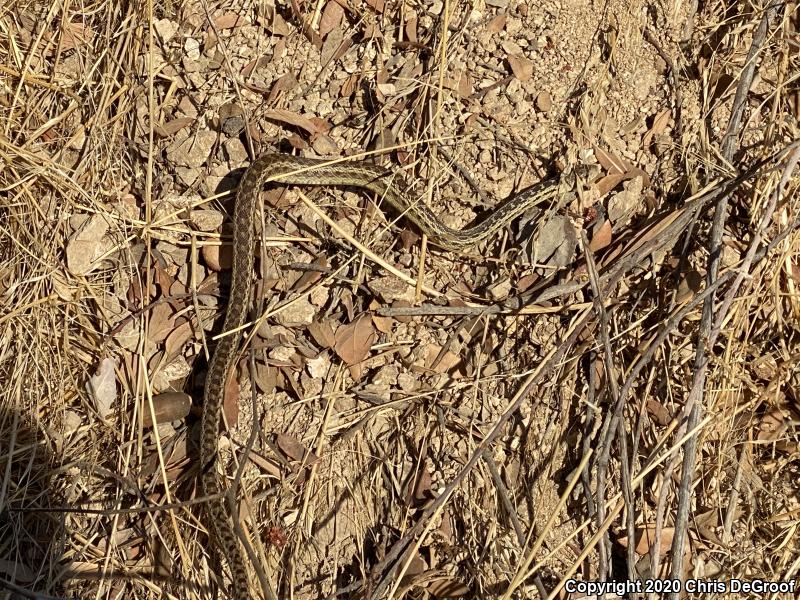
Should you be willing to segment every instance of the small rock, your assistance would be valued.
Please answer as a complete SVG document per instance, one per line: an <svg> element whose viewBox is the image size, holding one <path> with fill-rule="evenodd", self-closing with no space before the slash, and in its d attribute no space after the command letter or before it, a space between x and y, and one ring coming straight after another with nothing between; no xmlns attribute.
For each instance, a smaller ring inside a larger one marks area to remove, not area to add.
<svg viewBox="0 0 800 600"><path fill-rule="evenodd" d="M247 151L243 143L238 137L226 139L224 145L225 151L230 164L233 165L239 165L245 163L248 157Z"/></svg>
<svg viewBox="0 0 800 600"><path fill-rule="evenodd" d="M511 285L510 278L505 278L490 287L489 292L490 296L495 300L500 300L504 299L508 297L511 291Z"/></svg>
<svg viewBox="0 0 800 600"><path fill-rule="evenodd" d="M418 379L413 375L409 373L402 373L398 375L397 381L399 386L401 390L407 393L412 393L416 391L418 387Z"/></svg>
<svg viewBox="0 0 800 600"><path fill-rule="evenodd" d="M414 302L414 289L406 283L393 276L388 275L375 278L368 283L368 286L371 291L382 298L385 302L390 303L399 300L403 300L407 302Z"/></svg>
<svg viewBox="0 0 800 600"><path fill-rule="evenodd" d="M306 367L310 375L315 378L323 378L330 370L330 359L327 352L323 352L316 357L308 360L306 364Z"/></svg>
<svg viewBox="0 0 800 600"><path fill-rule="evenodd" d="M153 405L153 413L158 424L167 423L183 418L188 415L191 404L191 398L188 394L179 392L166 392L152 396ZM142 419L144 428L149 428L153 426L152 416L149 407L146 405L142 407Z"/></svg>
<svg viewBox="0 0 800 600"><path fill-rule="evenodd" d="M543 112L547 113L551 110L552 106L552 99L550 94L545 91L541 91L536 98L536 105L539 110Z"/></svg>
<svg viewBox="0 0 800 600"><path fill-rule="evenodd" d="M108 230L109 224L101 214L93 214L70 239L67 244L66 253L67 266L74 275L86 275L96 266L95 261L101 257L111 246L111 241L103 237Z"/></svg>
<svg viewBox="0 0 800 600"><path fill-rule="evenodd" d="M398 367L395 365L385 365L379 369L372 378L371 382L376 385L384 387L391 387L396 385L398 380Z"/></svg>
<svg viewBox="0 0 800 600"><path fill-rule="evenodd" d="M170 147L167 151L167 157L181 167L196 168L202 166L207 160L218 136L212 131L206 130L202 130L193 135L189 135L182 141Z"/></svg>
<svg viewBox="0 0 800 600"><path fill-rule="evenodd" d="M209 209L193 210L190 216L190 220L193 226L199 231L208 232L217 231L221 226L224 220L224 214L220 211Z"/></svg>
<svg viewBox="0 0 800 600"><path fill-rule="evenodd" d="M238 136L243 130L245 126L244 114L242 109L237 103L229 102L219 107L219 117L221 129L225 134L231 137Z"/></svg>
<svg viewBox="0 0 800 600"><path fill-rule="evenodd" d="M287 327L292 327L308 325L314 320L317 310L305 297L289 304L283 311L282 309L275 317L276 322Z"/></svg>
<svg viewBox="0 0 800 600"><path fill-rule="evenodd" d="M179 27L177 23L169 19L160 19L153 22L156 33L165 43L169 41L173 38Z"/></svg>
<svg viewBox="0 0 800 600"><path fill-rule="evenodd" d="M193 61L198 61L201 55L200 50L200 42L193 38L187 38L184 43L184 50L186 54L186 57Z"/></svg>
<svg viewBox="0 0 800 600"><path fill-rule="evenodd" d="M91 397L94 402L94 406L100 416L105 419L111 414L117 399L115 362L109 358L104 358L100 362L96 371L89 379L86 385Z"/></svg>
<svg viewBox="0 0 800 600"><path fill-rule="evenodd" d="M76 412L72 410L67 410L64 414L63 421L64 433L68 436L78 430L82 424L82 419L80 415Z"/></svg>

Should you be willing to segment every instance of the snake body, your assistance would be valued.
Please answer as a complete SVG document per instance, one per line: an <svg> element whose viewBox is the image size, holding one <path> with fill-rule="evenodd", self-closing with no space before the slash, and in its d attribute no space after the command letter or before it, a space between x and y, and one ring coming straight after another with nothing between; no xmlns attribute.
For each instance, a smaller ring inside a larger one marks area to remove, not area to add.
<svg viewBox="0 0 800 600"><path fill-rule="evenodd" d="M432 243L445 249L460 250L473 246L491 236L528 209L554 196L557 187L553 181L547 181L517 195L491 212L486 219L471 227L459 230L445 226L424 203L412 201L408 196L402 179L381 167L365 162L332 162L328 160L303 158L280 154L267 154L256 159L243 175L236 196L233 217L233 263L229 298L223 331L232 332L219 340L210 362L204 392L204 403L200 439L201 486L205 495L212 497L207 504L208 523L214 538L230 567L232 579L231 597L236 600L250 599L247 571L241 547L223 497L225 488L216 472L214 461L217 453L219 426L222 413L225 385L237 356L243 326L249 306L254 279L255 220L260 189L267 182L321 186L345 186L362 188L378 195L427 235Z"/></svg>

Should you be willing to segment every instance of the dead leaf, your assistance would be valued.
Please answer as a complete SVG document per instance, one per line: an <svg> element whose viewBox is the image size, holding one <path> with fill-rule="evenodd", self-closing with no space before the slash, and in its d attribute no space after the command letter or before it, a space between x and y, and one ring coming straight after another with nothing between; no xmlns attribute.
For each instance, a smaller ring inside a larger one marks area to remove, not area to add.
<svg viewBox="0 0 800 600"><path fill-rule="evenodd" d="M448 350L443 352L441 346L432 343L427 345L426 349L425 366L437 373L445 373L450 371L456 367L461 361L460 357Z"/></svg>
<svg viewBox="0 0 800 600"><path fill-rule="evenodd" d="M641 556L647 554L655 540L655 525L649 525L644 527L635 528L635 540L636 538L635 552ZM670 550L674 534L674 527L662 527L660 541L660 551L662 556ZM616 540L624 548L628 548L628 539L625 535Z"/></svg>
<svg viewBox="0 0 800 600"><path fill-rule="evenodd" d="M603 177L594 184L597 188L601 198L611 191L620 183L626 179L626 174L614 173Z"/></svg>
<svg viewBox="0 0 800 600"><path fill-rule="evenodd" d="M323 321L314 321L308 325L308 331L318 345L323 348L332 348L335 344L335 338L334 331L329 320Z"/></svg>
<svg viewBox="0 0 800 600"><path fill-rule="evenodd" d="M215 18L214 21L217 29L228 29L238 27L247 24L247 19L238 13L232 12L227 12Z"/></svg>
<svg viewBox="0 0 800 600"><path fill-rule="evenodd" d="M671 117L671 113L670 109L663 109L654 119L653 124L649 130L644 135L642 143L643 147L649 147L654 137L663 133L666 129Z"/></svg>
<svg viewBox="0 0 800 600"><path fill-rule="evenodd" d="M238 421L238 414L239 384L236 375L236 369L232 368L225 385L224 393L223 410L226 422L230 428L234 428Z"/></svg>
<svg viewBox="0 0 800 600"><path fill-rule="evenodd" d="M419 41L417 33L418 23L418 19L417 15L413 11L413 9L409 8L409 14L406 18L406 22L405 31L407 40L411 43L414 44L418 43Z"/></svg>
<svg viewBox="0 0 800 600"><path fill-rule="evenodd" d="M293 436L285 434L278 434L276 441L277 445L289 459L305 466L311 466L319 460L319 457Z"/></svg>
<svg viewBox="0 0 800 600"><path fill-rule="evenodd" d="M533 72L533 61L521 55L509 55L507 59L514 75L519 80L525 82L531 79Z"/></svg>
<svg viewBox="0 0 800 600"><path fill-rule="evenodd" d="M462 73L458 81L457 87L457 91L459 95L462 99L466 99L470 97L474 92L474 88L472 84L472 80L467 73Z"/></svg>
<svg viewBox="0 0 800 600"><path fill-rule="evenodd" d="M507 18L504 13L494 16L489 22L487 26L487 30L491 33L498 33L505 27Z"/></svg>
<svg viewBox="0 0 800 600"><path fill-rule="evenodd" d="M758 425L758 429L757 440L764 442L770 442L778 440L785 435L787 427L785 416L779 409L772 409L762 416Z"/></svg>
<svg viewBox="0 0 800 600"><path fill-rule="evenodd" d="M352 322L338 328L335 334L335 341L334 350L347 365L356 365L366 358L377 336L370 317L367 313L363 313Z"/></svg>
<svg viewBox="0 0 800 600"><path fill-rule="evenodd" d="M360 74L351 74L345 81L341 88L339 93L341 98L346 98L351 96L358 89L359 83L361 77Z"/></svg>
<svg viewBox="0 0 800 600"><path fill-rule="evenodd" d="M608 152L596 145L594 145L593 149L600 165L610 174L623 174L630 170L632 166L628 162L612 153Z"/></svg>
<svg viewBox="0 0 800 600"><path fill-rule="evenodd" d="M181 353L183 349L189 341L195 337L195 323L192 321L185 321L171 330L165 339L164 346L164 351L168 362L170 362Z"/></svg>
<svg viewBox="0 0 800 600"><path fill-rule="evenodd" d="M680 305L688 301L703 289L703 277L701 273L696 270L691 270L684 273L680 281L676 295L676 300Z"/></svg>
<svg viewBox="0 0 800 600"><path fill-rule="evenodd" d="M432 479L430 474L423 464L409 483L406 493L406 505L417 507L424 504L429 500L435 497L432 490Z"/></svg>
<svg viewBox="0 0 800 600"><path fill-rule="evenodd" d="M323 10L318 27L320 37L325 38L331 31L340 26L344 17L345 11L336 1L328 1Z"/></svg>
<svg viewBox="0 0 800 600"><path fill-rule="evenodd" d="M111 242L104 237L109 228L109 222L100 214L94 214L86 220L82 226L72 235L67 243L66 252L66 259L69 270L76 275L88 275L96 266L95 261L111 246Z"/></svg>
<svg viewBox="0 0 800 600"><path fill-rule="evenodd" d="M179 131L191 125L195 119L188 117L179 117L162 124L155 124L154 131L158 136L163 138L172 136Z"/></svg>
<svg viewBox="0 0 800 600"><path fill-rule="evenodd" d="M373 315L372 319L375 326L380 332L389 335L393 330L394 320L390 317L382 317L377 315Z"/></svg>
<svg viewBox="0 0 800 600"><path fill-rule="evenodd" d="M649 398L646 403L647 411L660 426L665 427L671 422L671 416L668 410L664 407L662 403L652 398Z"/></svg>
<svg viewBox="0 0 800 600"><path fill-rule="evenodd" d="M94 30L80 22L67 22L62 30L62 34L59 43L61 52L72 50L85 45L93 40L95 36ZM48 40L52 40L53 34L48 32L45 36Z"/></svg>
<svg viewBox="0 0 800 600"><path fill-rule="evenodd" d="M589 247L592 252L596 252L610 245L612 238L612 228L609 220L605 220L594 234L590 242Z"/></svg>
<svg viewBox="0 0 800 600"><path fill-rule="evenodd" d="M313 135L323 133L329 130L330 126L322 119L313 119L288 110L280 109L273 109L264 111L263 117L272 120L298 127Z"/></svg>
<svg viewBox="0 0 800 600"><path fill-rule="evenodd" d="M268 65L272 61L272 56L261 56L251 60L241 69L241 74L244 78L248 78L256 69L264 67Z"/></svg>
<svg viewBox="0 0 800 600"><path fill-rule="evenodd" d="M152 308L148 331L148 338L154 342L159 343L166 339L169 334L174 330L176 325L175 318L175 313L172 307L167 303L161 303Z"/></svg>
<svg viewBox="0 0 800 600"><path fill-rule="evenodd" d="M4 577L15 581L19 584L28 584L36 580L37 575L33 570L19 560L10 561L2 559L0 559L0 571L4 576Z"/></svg>
<svg viewBox="0 0 800 600"><path fill-rule="evenodd" d="M365 3L369 6L376 12L380 14L384 12L385 8L385 4L384 0L365 0Z"/></svg>

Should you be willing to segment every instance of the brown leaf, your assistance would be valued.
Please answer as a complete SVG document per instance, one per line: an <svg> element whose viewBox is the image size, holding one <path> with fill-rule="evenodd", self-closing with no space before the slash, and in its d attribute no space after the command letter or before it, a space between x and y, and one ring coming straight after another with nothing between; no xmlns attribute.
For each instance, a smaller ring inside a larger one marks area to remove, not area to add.
<svg viewBox="0 0 800 600"><path fill-rule="evenodd" d="M33 570L23 563L18 560L9 561L4 559L0 559L0 573L6 578L15 580L19 586L19 584L28 584L35 581L38 575Z"/></svg>
<svg viewBox="0 0 800 600"><path fill-rule="evenodd" d="M99 366L94 374L89 377L88 388L91 392L91 397L94 402L95 407L102 418L105 418L110 415L116 402L117 394L115 363L111 358L105 358L100 361Z"/></svg>
<svg viewBox="0 0 800 600"><path fill-rule="evenodd" d="M772 409L762 416L758 425L758 429L757 440L764 442L770 442L782 438L786 433L787 425L785 415L778 409Z"/></svg>
<svg viewBox="0 0 800 600"><path fill-rule="evenodd" d="M323 321L314 321L308 325L308 331L318 345L323 348L332 348L335 344L335 337L333 329L329 320Z"/></svg>
<svg viewBox="0 0 800 600"><path fill-rule="evenodd" d="M413 44L415 44L419 41L417 33L418 23L419 25L418 18L413 11L413 9L409 9L410 15L406 17L406 22L405 31L407 40Z"/></svg>
<svg viewBox="0 0 800 600"><path fill-rule="evenodd" d="M671 113L670 109L664 109L656 116L650 129L644 135L642 143L643 147L648 147L651 143L654 137L664 132L665 131L671 117Z"/></svg>
<svg viewBox="0 0 800 600"><path fill-rule="evenodd" d="M304 8L302 8L297 0L291 0L291 5L293 14L301 25L302 32L315 48L321 49L322 45L322 39L316 31L311 27L310 18L305 13Z"/></svg>
<svg viewBox="0 0 800 600"><path fill-rule="evenodd" d="M589 245L591 251L596 252L610 245L612 238L612 229L610 221L605 220L593 236Z"/></svg>
<svg viewBox="0 0 800 600"><path fill-rule="evenodd" d="M425 366L437 373L445 373L450 371L460 364L461 359L458 355L453 353L448 350L444 351L441 347L436 344L428 344L426 348Z"/></svg>
<svg viewBox="0 0 800 600"><path fill-rule="evenodd" d="M632 165L623 159L595 145L594 147L594 151L599 163L610 175L617 174L623 174L630 170Z"/></svg>
<svg viewBox="0 0 800 600"><path fill-rule="evenodd" d="M215 18L214 22L218 29L228 29L244 25L248 22L244 17L237 13L233 12L227 12Z"/></svg>
<svg viewBox="0 0 800 600"><path fill-rule="evenodd" d="M360 74L351 74L345 81L340 90L340 97L346 98L351 96L358 88L359 83L360 79Z"/></svg>
<svg viewBox="0 0 800 600"><path fill-rule="evenodd" d="M626 179L625 174L618 173L614 173L605 176L595 183L601 197L605 196L609 192Z"/></svg>
<svg viewBox="0 0 800 600"><path fill-rule="evenodd" d="M328 1L323 10L318 27L319 35L324 38L332 31L341 24L345 13L343 8L336 1Z"/></svg>
<svg viewBox="0 0 800 600"><path fill-rule="evenodd" d="M311 466L319 460L319 457L293 436L285 434L278 434L276 441L277 445L289 459L307 466Z"/></svg>
<svg viewBox="0 0 800 600"><path fill-rule="evenodd" d="M648 412L659 425L666 426L671 422L671 416L668 410L664 407L662 403L657 400L651 398L647 400L646 406Z"/></svg>
<svg viewBox="0 0 800 600"><path fill-rule="evenodd" d="M281 469L277 462L273 460L265 458L256 452L253 452L249 454L248 460L253 463L265 473L274 477L280 477Z"/></svg>
<svg viewBox="0 0 800 600"><path fill-rule="evenodd" d="M295 126L300 128L313 135L325 132L330 128L322 119L313 119L288 110L280 109L271 109L264 112L263 116L268 119Z"/></svg>
<svg viewBox="0 0 800 600"><path fill-rule="evenodd" d="M525 82L531 79L533 72L533 62L525 57L520 55L509 55L507 59L514 75L519 80Z"/></svg>
<svg viewBox="0 0 800 600"><path fill-rule="evenodd" d="M406 501L407 505L417 507L434 498L432 487L432 479L430 474L423 464L413 478L409 483L406 493Z"/></svg>
<svg viewBox="0 0 800 600"><path fill-rule="evenodd" d="M167 338L167 336L176 328L174 309L167 303L160 303L153 307L149 324L148 333L148 338L153 342L159 343Z"/></svg>
<svg viewBox="0 0 800 600"><path fill-rule="evenodd" d="M368 314L363 313L352 322L338 328L335 334L335 341L334 350L347 365L354 365L364 360L367 356L377 336L371 320Z"/></svg>
<svg viewBox="0 0 800 600"><path fill-rule="evenodd" d="M231 428L235 427L238 421L238 416L239 412L238 408L239 388L238 380L236 376L236 369L231 369L226 382L224 392L223 410L227 424Z"/></svg>
<svg viewBox="0 0 800 600"><path fill-rule="evenodd" d="M166 360L170 362L181 353L187 342L195 337L195 323L192 321L185 321L170 331L165 340L164 349Z"/></svg>
<svg viewBox="0 0 800 600"><path fill-rule="evenodd" d="M323 255L314 260L311 264L316 268L306 270L294 284L291 289L298 291L306 289L320 280L328 265L326 257Z"/></svg>
<svg viewBox="0 0 800 600"><path fill-rule="evenodd" d="M462 73L458 81L458 85L457 90L461 98L464 99L469 98L474 92L474 90L471 79L467 73Z"/></svg>
<svg viewBox="0 0 800 600"><path fill-rule="evenodd" d="M648 525L648 526L636 528L635 533L636 544L635 547L635 552L641 556L648 553L655 539L655 525ZM661 531L660 544L660 551L662 555L669 551L671 546L674 535L674 527L663 527ZM628 540L627 536L623 536L617 540L623 548L628 548Z"/></svg>
<svg viewBox="0 0 800 600"><path fill-rule="evenodd" d="M95 34L91 28L81 23L67 23L63 30L63 34L60 41L60 49L62 52L74 49L85 45L93 40Z"/></svg>
<svg viewBox="0 0 800 600"><path fill-rule="evenodd" d="M382 317L377 315L373 315L372 319L375 326L380 332L386 334L390 334L393 329L394 319L390 317Z"/></svg>
<svg viewBox="0 0 800 600"><path fill-rule="evenodd" d="M179 117L162 124L156 124L153 131L160 137L167 137L171 136L190 125L194 122L194 119L190 117Z"/></svg>
<svg viewBox="0 0 800 600"><path fill-rule="evenodd" d="M262 56L251 60L243 67L241 71L241 75L246 78L250 76L254 70L265 66L269 64L272 60L272 56L268 57Z"/></svg>
<svg viewBox="0 0 800 600"><path fill-rule="evenodd" d="M490 21L487 26L487 30L491 33L498 33L505 27L507 18L504 13L494 16Z"/></svg>
<svg viewBox="0 0 800 600"><path fill-rule="evenodd" d="M298 82L293 73L287 72L274 82L268 96L267 100L268 104L273 102L283 93L291 90L298 86Z"/></svg>

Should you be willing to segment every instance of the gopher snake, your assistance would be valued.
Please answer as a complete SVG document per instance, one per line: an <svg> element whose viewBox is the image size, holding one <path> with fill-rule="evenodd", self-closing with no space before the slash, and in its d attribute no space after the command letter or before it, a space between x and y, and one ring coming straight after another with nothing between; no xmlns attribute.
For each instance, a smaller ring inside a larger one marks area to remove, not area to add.
<svg viewBox="0 0 800 600"><path fill-rule="evenodd" d="M425 204L413 201L406 194L405 185L400 179L381 167L363 162L332 163L326 160L301 158L278 154L268 154L256 159L242 177L236 197L233 218L234 225L232 278L228 304L223 330L234 332L220 339L209 365L204 393L204 404L200 438L201 484L205 495L217 497L207 503L208 519L213 534L232 571L232 598L239 600L250 598L247 573L240 546L222 496L224 489L213 464L217 451L218 436L226 379L237 357L241 331L250 301L254 278L255 219L260 188L267 182L307 185L348 186L366 189L378 195L425 233L433 244L447 249L458 250L467 248L485 240L528 209L554 196L557 187L553 181L546 181L516 196L493 211L485 220L469 228L458 230L445 226Z"/></svg>

